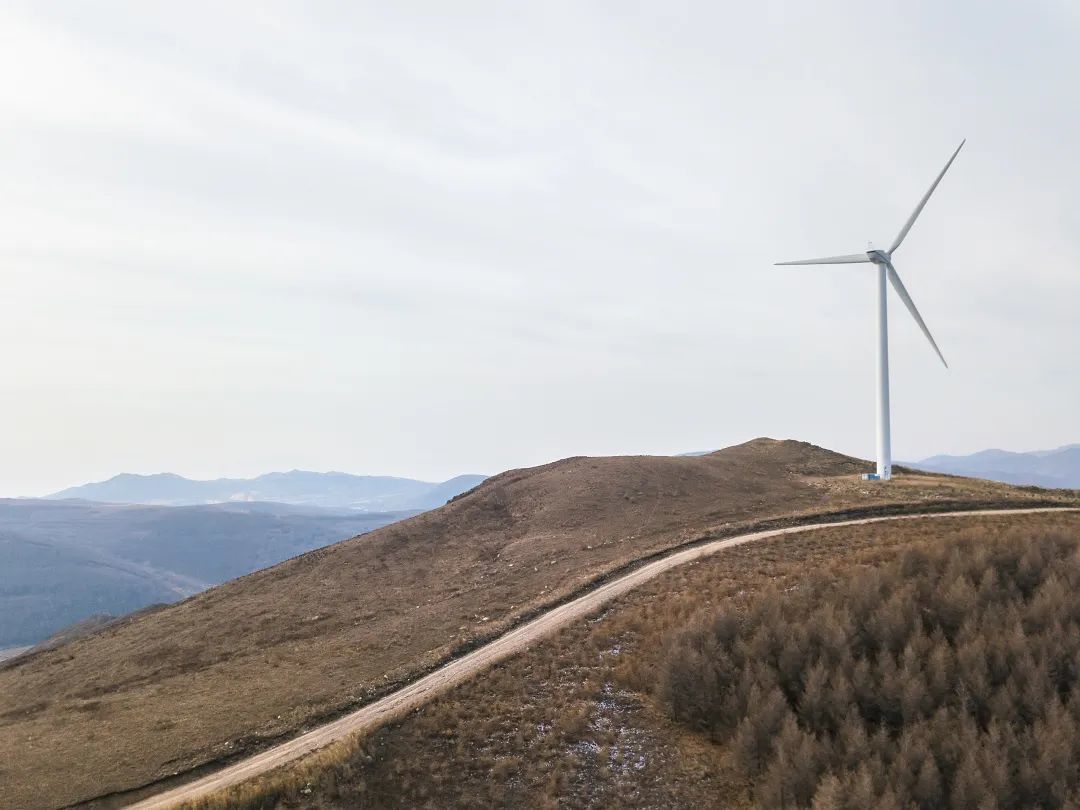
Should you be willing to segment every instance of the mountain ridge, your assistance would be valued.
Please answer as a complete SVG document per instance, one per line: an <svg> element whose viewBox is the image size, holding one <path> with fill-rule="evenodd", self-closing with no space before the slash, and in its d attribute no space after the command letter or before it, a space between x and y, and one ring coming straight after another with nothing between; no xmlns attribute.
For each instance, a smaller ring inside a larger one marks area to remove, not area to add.
<svg viewBox="0 0 1080 810"><path fill-rule="evenodd" d="M103 503L125 503L164 506L186 506L249 501L269 502L375 512L423 510L440 506L452 497L481 483L488 476L473 474L459 475L445 481L433 482L394 476L362 476L336 471L318 472L295 469L288 471L274 471L250 478L191 479L169 472L147 474L121 473L106 480L73 486L45 496L43 500L79 499Z"/></svg>
<svg viewBox="0 0 1080 810"><path fill-rule="evenodd" d="M935 455L916 462L905 463L909 466L920 470L987 479L1015 485L1029 485L1053 488L1075 489L1080 487L1080 444L1069 444L1053 449L1021 452L992 448L965 455Z"/></svg>

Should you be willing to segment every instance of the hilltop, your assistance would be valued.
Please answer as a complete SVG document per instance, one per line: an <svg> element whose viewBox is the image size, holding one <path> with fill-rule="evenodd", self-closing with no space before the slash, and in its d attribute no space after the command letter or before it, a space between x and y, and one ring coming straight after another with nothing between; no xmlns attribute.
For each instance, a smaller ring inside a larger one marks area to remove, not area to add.
<svg viewBox="0 0 1080 810"><path fill-rule="evenodd" d="M10 699L0 721L0 765L11 790L3 800L19 807L65 804L135 787L259 746L373 697L513 624L516 620L583 588L598 577L648 555L710 533L728 531L763 520L838 511L1076 502L1075 495L901 471L888 487L859 480L871 464L801 442L761 439L703 456L572 458L540 467L499 474L441 508L235 580L164 609L111 624L99 632L59 648L30 655L0 669L0 690ZM55 763L66 763L60 779Z"/></svg>

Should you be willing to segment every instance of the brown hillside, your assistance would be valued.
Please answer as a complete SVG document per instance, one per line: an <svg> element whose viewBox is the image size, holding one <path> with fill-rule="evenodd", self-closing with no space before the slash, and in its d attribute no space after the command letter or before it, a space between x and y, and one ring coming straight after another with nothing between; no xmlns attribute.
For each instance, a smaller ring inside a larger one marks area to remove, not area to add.
<svg viewBox="0 0 1080 810"><path fill-rule="evenodd" d="M1080 512L938 518L822 529L734 547L663 573L614 602L389 725L195 804L191 810L313 810L411 808L749 808L809 807L774 795L777 783L805 782L807 770L831 766L844 779L829 801L827 783L813 807L846 810L911 808L1062 807L1068 785L1077 786L1080 738L1069 726L1079 719L1075 696L1064 705L1044 690L1053 680L1079 689L1075 667L1038 665L1040 651L1028 648L1041 631L1051 636L1041 655L1071 661L1080 635L1060 630L1076 622L1075 597L1061 584L1076 567L1075 549L1080 539ZM949 599L972 598L964 615L985 611L995 588L1033 587L1050 559L1056 571L1029 605L1035 616L1000 610L996 615L1026 625L1031 635L985 622L964 621L960 643L928 655L926 640L897 653L891 676L872 678L853 664L823 679L824 667L805 663L814 643L872 639L871 633L907 633L929 609L929 589L916 587L927 557L950 556L966 547L1006 567L1023 552L1022 575L989 577L949 591ZM731 676L739 654L721 647L729 633L754 616L778 619L777 628L756 638L752 661L764 671L782 663L822 689L797 710L802 717L824 719L831 708L847 720L883 699L906 720L931 717L932 724L886 750L897 759L882 768L880 743L894 738L875 715L866 729L840 736L855 743L847 763L818 748L831 734L820 733L783 754L785 764L748 776L744 769L761 741L773 767L773 744L790 746L792 729L784 730L785 699L768 700L753 677ZM715 717L730 722L751 711L759 723L719 729L698 717L672 716L672 688L695 714L709 709L710 690L748 685L759 697L731 700ZM897 599L845 595L842 606L822 609L821 596L843 582L882 583L880 575L903 563L907 591ZM907 796L928 758L941 762L942 788L955 778L957 758L968 772L964 794ZM972 712L1013 714L982 732L933 704L934 687L938 699L968 700ZM853 612L870 607L877 615L850 633ZM786 613L768 606L769 595L803 603ZM866 783L843 772L851 766L869 768ZM1004 684L989 703L969 689L989 689ZM760 727L771 709L777 711L777 729ZM1048 539L1066 555L1044 555ZM736 624L716 622L719 610L736 618ZM961 675L958 665L982 668L981 673Z"/></svg>
<svg viewBox="0 0 1080 810"><path fill-rule="evenodd" d="M347 708L439 662L464 645L505 628L522 615L574 592L596 577L650 553L738 524L776 516L917 502L1022 503L1051 499L1075 502L1076 496L931 475L904 476L885 486L863 483L857 476L869 464L803 443L761 439L701 457L573 458L537 468L502 473L442 508L233 581L168 608L113 624L93 636L18 660L0 670L0 781L5 785L0 804L12 807L57 806L133 788L251 748Z"/></svg>

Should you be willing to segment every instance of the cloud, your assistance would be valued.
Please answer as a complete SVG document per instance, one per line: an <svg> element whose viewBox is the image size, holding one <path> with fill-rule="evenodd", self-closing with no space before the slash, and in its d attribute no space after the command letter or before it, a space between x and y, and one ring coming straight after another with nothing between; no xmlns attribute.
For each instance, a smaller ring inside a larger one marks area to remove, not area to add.
<svg viewBox="0 0 1080 810"><path fill-rule="evenodd" d="M0 342L12 347L0 396L13 431L0 441L3 492L30 494L127 469L239 475L299 466L442 477L464 469L496 470L573 454L715 447L759 434L792 435L868 456L873 447L873 280L859 268L772 268L774 260L887 243L961 136L970 141L898 256L898 267L953 368L942 373L916 327L895 307L892 334L897 454L908 457L1002 445L1023 449L1072 442L1080 374L1067 373L1074 350L1078 216L1071 199L1080 174L1071 154L1080 108L1069 82L1079 67L1069 4L1024 8L834 2L814 6L685 4L492 6L197 3L162 7L120 2L9 6L0 20L0 97L7 123L0 135L0 251L6 287L0 302Z"/></svg>

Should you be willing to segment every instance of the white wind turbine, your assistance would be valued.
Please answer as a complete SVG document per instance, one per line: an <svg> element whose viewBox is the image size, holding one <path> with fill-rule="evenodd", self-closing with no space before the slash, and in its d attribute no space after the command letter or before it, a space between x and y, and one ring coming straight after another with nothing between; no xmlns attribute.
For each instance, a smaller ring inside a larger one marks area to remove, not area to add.
<svg viewBox="0 0 1080 810"><path fill-rule="evenodd" d="M877 265L878 281L877 443L877 474L863 477L890 480L892 472L890 422L886 277L915 320L946 368L947 363L901 280L892 262L892 256L907 235L911 228L966 141L958 147L912 213L887 251L871 249L863 253L777 263L779 265L815 265L826 264L871 263Z"/></svg>

